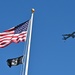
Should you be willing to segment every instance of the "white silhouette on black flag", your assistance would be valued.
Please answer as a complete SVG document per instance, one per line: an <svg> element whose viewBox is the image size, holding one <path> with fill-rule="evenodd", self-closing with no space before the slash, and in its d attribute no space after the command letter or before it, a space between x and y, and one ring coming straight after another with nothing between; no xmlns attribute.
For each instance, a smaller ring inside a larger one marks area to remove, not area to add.
<svg viewBox="0 0 75 75"><path fill-rule="evenodd" d="M7 64L10 68L12 66L16 66L22 64L23 64L23 56L20 56L20 57L9 59L7 60Z"/></svg>

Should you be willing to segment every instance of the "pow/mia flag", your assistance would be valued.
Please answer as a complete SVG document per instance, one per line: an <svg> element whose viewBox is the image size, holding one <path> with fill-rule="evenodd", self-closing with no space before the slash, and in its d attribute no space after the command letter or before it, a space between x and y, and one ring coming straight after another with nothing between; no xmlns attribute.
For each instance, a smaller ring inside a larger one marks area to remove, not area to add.
<svg viewBox="0 0 75 75"><path fill-rule="evenodd" d="M23 63L23 56L20 56L20 57L9 59L7 60L7 64L9 67L14 66L16 66Z"/></svg>

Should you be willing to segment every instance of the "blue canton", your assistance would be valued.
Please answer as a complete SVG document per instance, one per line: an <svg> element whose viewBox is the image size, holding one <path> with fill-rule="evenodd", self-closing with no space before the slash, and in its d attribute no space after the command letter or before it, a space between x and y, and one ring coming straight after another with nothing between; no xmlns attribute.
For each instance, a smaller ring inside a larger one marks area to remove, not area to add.
<svg viewBox="0 0 75 75"><path fill-rule="evenodd" d="M24 31L27 31L29 22L29 20L25 22L20 24L19 25L15 27L15 34L18 34Z"/></svg>

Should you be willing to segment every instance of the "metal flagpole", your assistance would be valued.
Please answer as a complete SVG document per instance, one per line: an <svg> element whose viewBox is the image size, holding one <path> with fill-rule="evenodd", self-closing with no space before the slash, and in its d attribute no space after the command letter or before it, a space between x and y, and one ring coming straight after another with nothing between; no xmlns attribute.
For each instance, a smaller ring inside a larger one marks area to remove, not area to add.
<svg viewBox="0 0 75 75"><path fill-rule="evenodd" d="M25 71L25 75L28 75L28 68L29 62L30 50L31 39L32 29L33 18L34 12L36 10L32 9L32 13L30 21L29 25L30 24L29 28L30 27L29 33L28 44L28 48L26 49L28 49L27 53L26 66Z"/></svg>

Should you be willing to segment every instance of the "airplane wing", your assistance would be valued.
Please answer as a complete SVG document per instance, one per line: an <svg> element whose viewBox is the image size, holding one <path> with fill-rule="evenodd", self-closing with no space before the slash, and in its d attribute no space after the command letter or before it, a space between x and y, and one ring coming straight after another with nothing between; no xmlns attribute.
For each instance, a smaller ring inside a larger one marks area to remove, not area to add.
<svg viewBox="0 0 75 75"><path fill-rule="evenodd" d="M67 40L70 36L66 36L68 37L63 37L63 40Z"/></svg>

